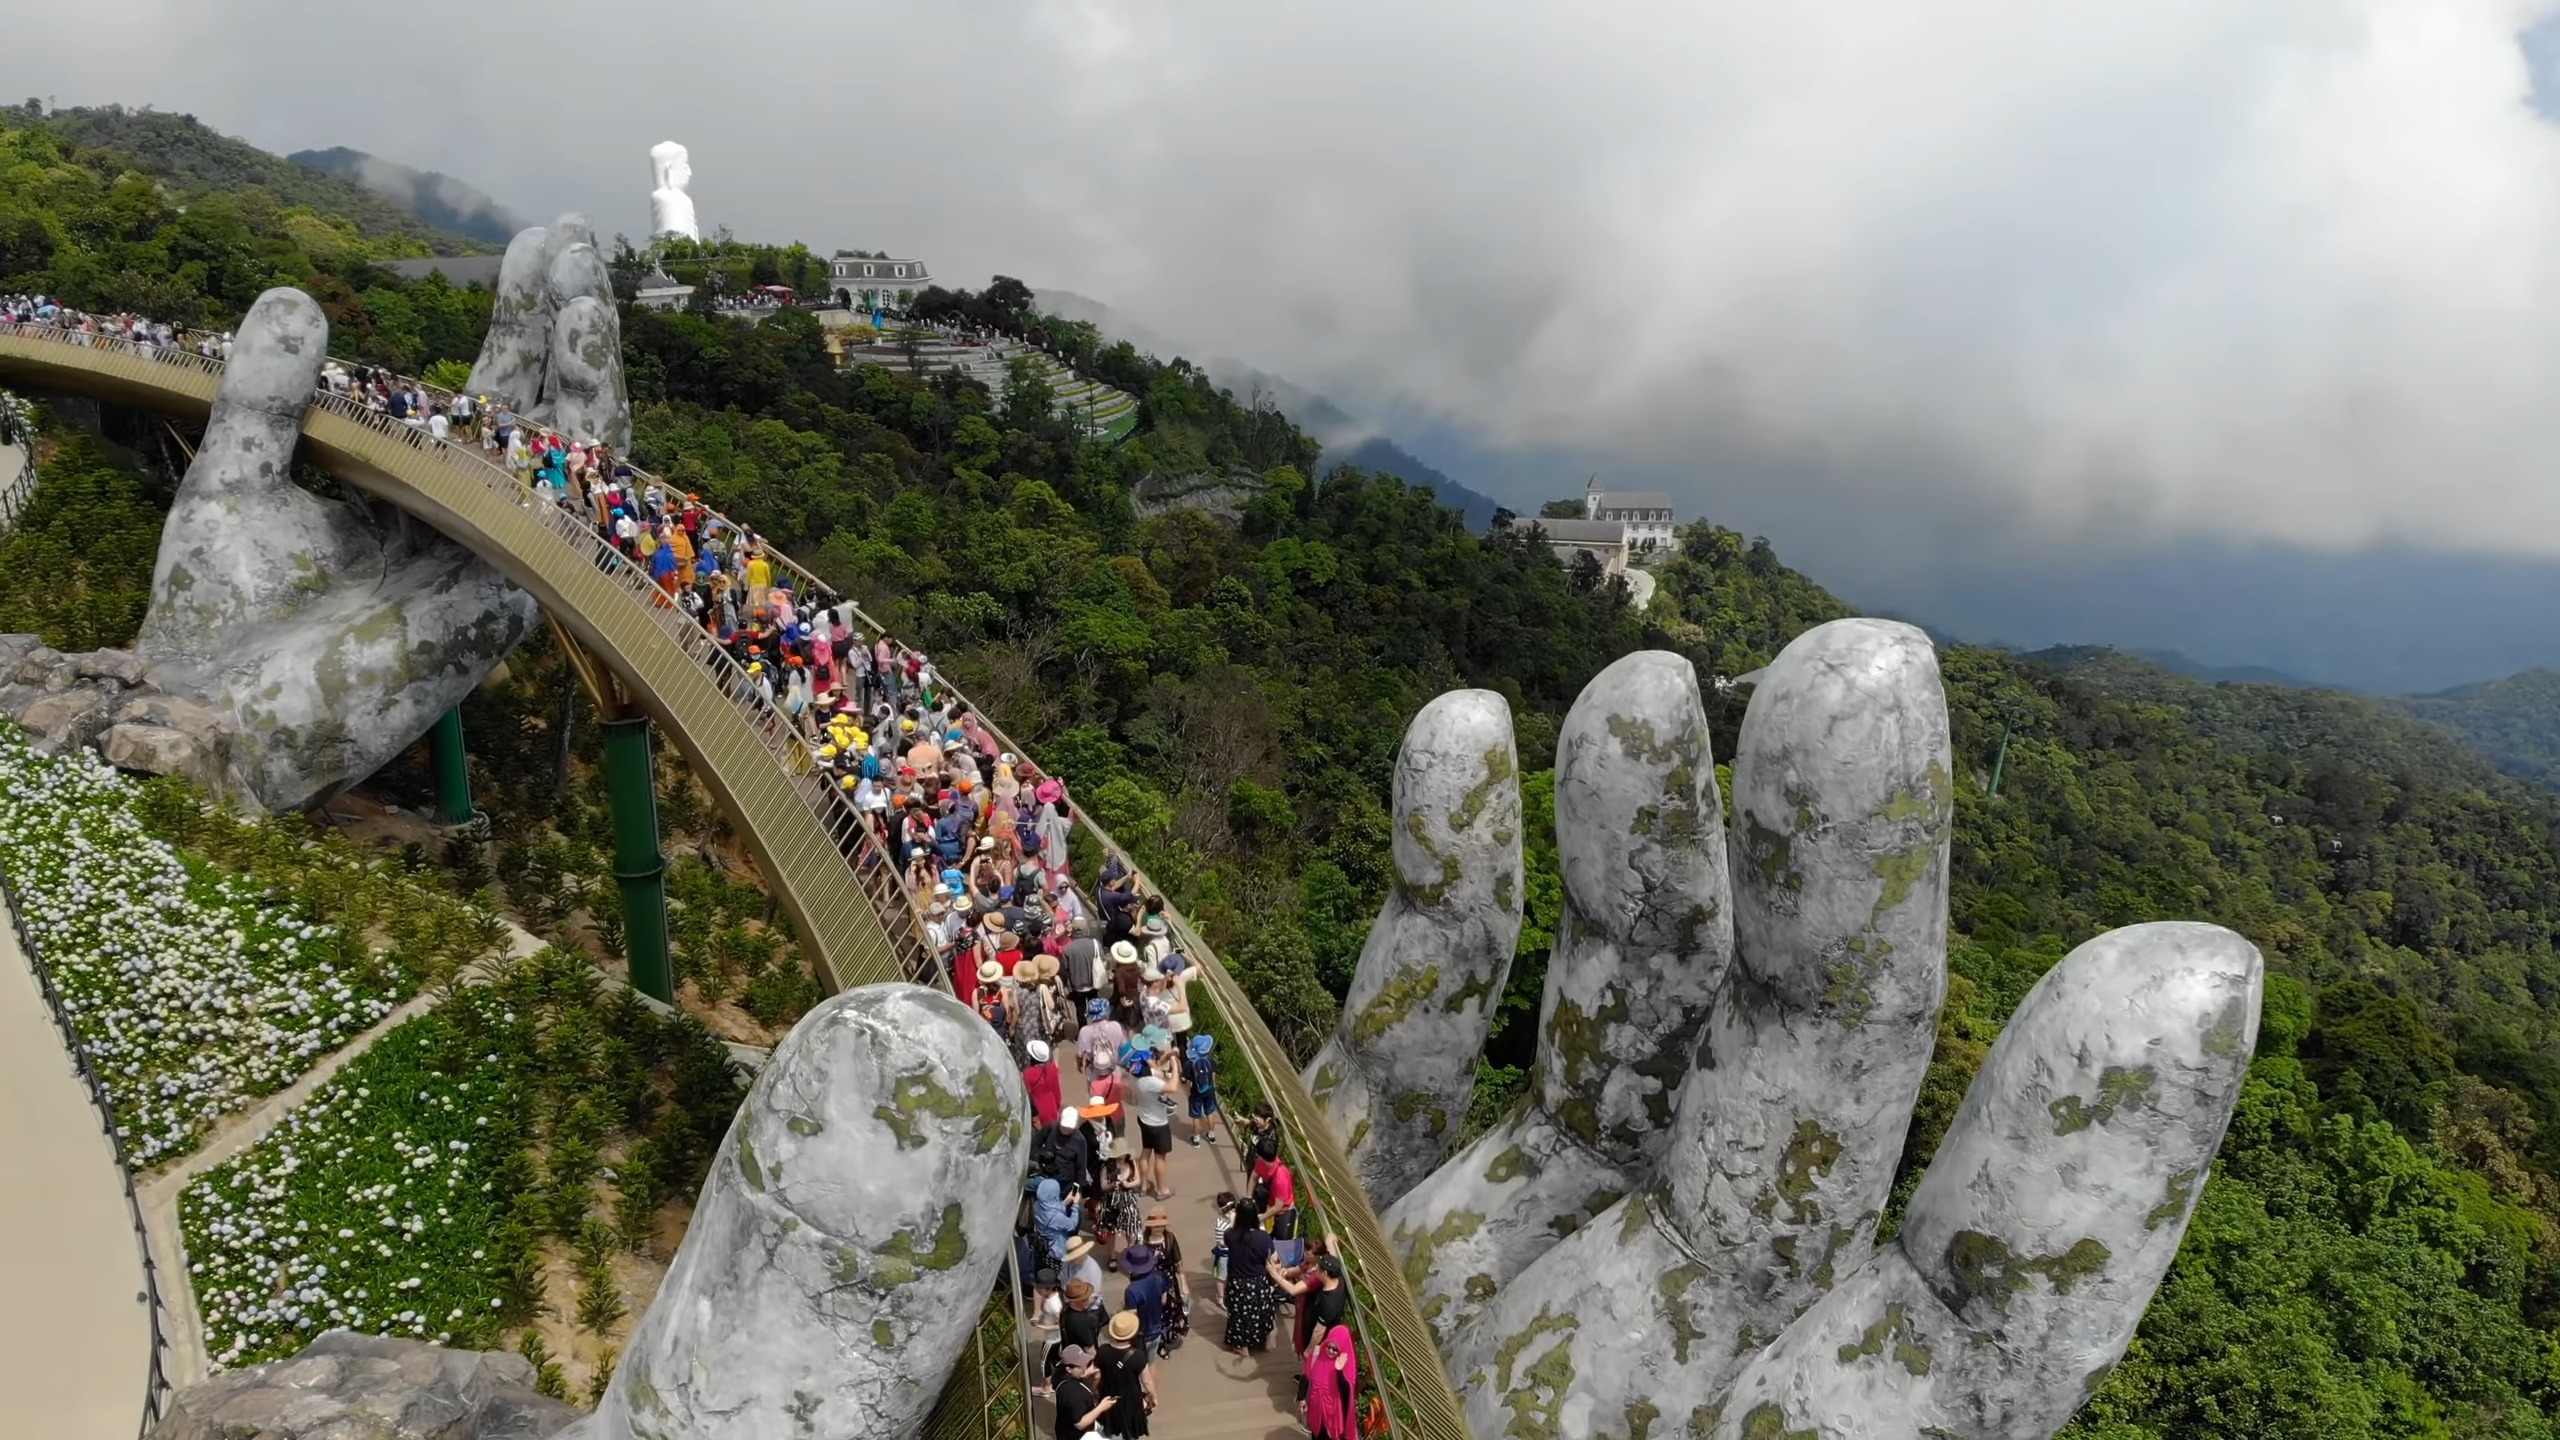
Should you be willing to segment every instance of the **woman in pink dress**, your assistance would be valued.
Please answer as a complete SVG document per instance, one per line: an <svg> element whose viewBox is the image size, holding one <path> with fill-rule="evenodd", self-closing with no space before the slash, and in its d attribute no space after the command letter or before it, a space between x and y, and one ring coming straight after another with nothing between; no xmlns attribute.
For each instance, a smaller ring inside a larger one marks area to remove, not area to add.
<svg viewBox="0 0 2560 1440"><path fill-rule="evenodd" d="M1337 1324L1307 1353L1301 1370L1305 1385L1304 1418L1311 1440L1360 1440L1357 1414L1358 1366L1353 1337L1347 1325Z"/></svg>

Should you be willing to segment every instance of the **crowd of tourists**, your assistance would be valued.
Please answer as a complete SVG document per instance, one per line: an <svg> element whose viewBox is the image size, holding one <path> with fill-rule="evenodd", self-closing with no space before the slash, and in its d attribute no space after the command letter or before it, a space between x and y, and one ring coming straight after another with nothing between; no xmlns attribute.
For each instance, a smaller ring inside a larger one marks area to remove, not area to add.
<svg viewBox="0 0 2560 1440"><path fill-rule="evenodd" d="M1179 1120L1192 1147L1220 1143L1216 1042L1195 1026L1189 990L1200 974L1178 945L1163 902L1116 855L1105 860L1089 901L1069 869L1074 810L1064 782L1012 751L946 685L927 656L860 625L853 606L804 582L754 531L643 474L609 447L527 423L501 398L437 392L387 370L329 359L320 387L506 466L540 502L580 517L725 650L756 700L793 727L817 772L858 819L863 851L847 858L896 875L952 991L1000 1035L1022 1073L1039 1134L1017 1226L1018 1272L1031 1278L1030 1316L1047 1341L1041 1376L1063 1440L1140 1440L1158 1403L1158 1363L1191 1337L1199 1298L1163 1202L1176 1197L1169 1164ZM1268 1351L1284 1303L1291 1305L1303 1417L1318 1440L1356 1440L1358 1371L1342 1262L1323 1238L1300 1236L1295 1181L1268 1103L1249 1116L1250 1194L1219 1194L1209 1253L1222 1347L1248 1358ZM41 296L0 296L0 317L227 359L231 334L73 311ZM1116 1307L1104 1294L1112 1273L1123 1285ZM1085 1093L1067 1103L1069 1075Z"/></svg>

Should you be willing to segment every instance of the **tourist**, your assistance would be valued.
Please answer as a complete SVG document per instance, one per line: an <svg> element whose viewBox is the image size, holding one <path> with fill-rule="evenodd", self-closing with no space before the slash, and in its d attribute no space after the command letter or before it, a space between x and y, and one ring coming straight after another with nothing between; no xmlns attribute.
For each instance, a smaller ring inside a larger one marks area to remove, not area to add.
<svg viewBox="0 0 2560 1440"><path fill-rule="evenodd" d="M1072 1284L1081 1283L1089 1288L1099 1304L1105 1273L1095 1254L1096 1247L1091 1237L1075 1236L1067 1243L1060 1269L1061 1277Z"/></svg>
<svg viewBox="0 0 2560 1440"><path fill-rule="evenodd" d="M1043 1131L1055 1127L1061 1107L1060 1076L1047 1043L1033 1039L1023 1047L1030 1064L1022 1071L1025 1087L1030 1099L1036 1123Z"/></svg>
<svg viewBox="0 0 2560 1440"><path fill-rule="evenodd" d="M1055 1176L1042 1176L1035 1182L1033 1196L1033 1222L1043 1244L1043 1263L1064 1266L1068 1249L1082 1223L1082 1211L1073 1188L1063 1184Z"/></svg>
<svg viewBox="0 0 2560 1440"><path fill-rule="evenodd" d="M1083 1118L1075 1108L1069 1107L1061 1110L1049 1144L1050 1162L1048 1173L1058 1180L1062 1188L1073 1189L1084 1186L1092 1166L1091 1150L1088 1137L1083 1127Z"/></svg>
<svg viewBox="0 0 2560 1440"><path fill-rule="evenodd" d="M1159 1253L1142 1241L1128 1249L1122 1257L1120 1269L1129 1282L1124 1295L1124 1313L1134 1312L1137 1317L1140 1342L1146 1354L1153 1356L1162 1352L1172 1282L1164 1272Z"/></svg>
<svg viewBox="0 0 2560 1440"><path fill-rule="evenodd" d="M1225 1348L1241 1356L1260 1355L1268 1346L1279 1300L1271 1237L1261 1229L1261 1211L1249 1200L1236 1204L1233 1221L1225 1235L1227 1257L1224 1299L1227 1316L1222 1343Z"/></svg>
<svg viewBox="0 0 2560 1440"><path fill-rule="evenodd" d="M1149 1416L1156 1406L1155 1375L1140 1341L1140 1316L1124 1309L1109 1320L1104 1343L1096 1355L1102 1394L1113 1400L1112 1433L1120 1440L1142 1440L1149 1435Z"/></svg>
<svg viewBox="0 0 2560 1440"><path fill-rule="evenodd" d="M1123 1251L1138 1240L1142 1230L1144 1207L1138 1188L1138 1175L1133 1159L1117 1142L1107 1138L1103 1146L1104 1162L1100 1204L1096 1220L1096 1232L1109 1246L1109 1265L1117 1269Z"/></svg>
<svg viewBox="0 0 2560 1440"><path fill-rule="evenodd" d="M1149 1056L1142 1061L1130 1089L1130 1102L1140 1138L1136 1159L1140 1188L1157 1201L1176 1198L1169 1176L1169 1159L1172 1149L1173 1087L1158 1070L1171 1068L1170 1057Z"/></svg>
<svg viewBox="0 0 2560 1440"><path fill-rule="evenodd" d="M1216 1144L1218 1108L1214 1056L1214 1037L1204 1034L1190 1037L1185 1058L1185 1077L1188 1089L1187 1108L1191 1124L1190 1145Z"/></svg>
<svg viewBox="0 0 2560 1440"><path fill-rule="evenodd" d="M1310 1249L1319 1251L1300 1266L1287 1268L1277 1282L1282 1290L1298 1300L1293 1348L1302 1354L1346 1315L1351 1295L1336 1248L1339 1242L1329 1238L1311 1243Z"/></svg>
<svg viewBox="0 0 2560 1440"><path fill-rule="evenodd" d="M1170 1353L1188 1336L1191 1326L1192 1297L1180 1243L1171 1230L1167 1212L1159 1207L1149 1209L1145 1217L1141 1238L1144 1246L1155 1253L1158 1269L1166 1278L1164 1337L1160 1353Z"/></svg>
<svg viewBox="0 0 2560 1440"><path fill-rule="evenodd" d="M1354 1341L1348 1325L1336 1323L1305 1353L1300 1374L1302 1417L1311 1440L1361 1440L1357 1401L1358 1371Z"/></svg>
<svg viewBox="0 0 2560 1440"><path fill-rule="evenodd" d="M1055 1440L1085 1440L1115 1409L1117 1400L1100 1392L1093 1350L1083 1345L1061 1346L1051 1384L1056 1403Z"/></svg>
<svg viewBox="0 0 2560 1440"><path fill-rule="evenodd" d="M1086 1024L1079 1030L1076 1047L1079 1061L1089 1074L1095 1071L1101 1063L1098 1057L1106 1055L1114 1057L1129 1038L1125 1029L1111 1017L1108 1003L1098 998L1087 1001L1085 1008Z"/></svg>

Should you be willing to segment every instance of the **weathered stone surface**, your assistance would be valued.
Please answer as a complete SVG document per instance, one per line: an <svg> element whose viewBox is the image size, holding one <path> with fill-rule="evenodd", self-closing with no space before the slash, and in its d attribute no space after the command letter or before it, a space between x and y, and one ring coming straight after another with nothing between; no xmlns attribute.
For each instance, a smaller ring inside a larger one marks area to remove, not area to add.
<svg viewBox="0 0 2560 1440"><path fill-rule="evenodd" d="M661 1290L625 1348L602 1407L571 1433L586 1440L767 1440L904 1440L924 1422L971 1334L1009 1246L1030 1137L1028 1101L1002 1041L974 1013L951 997L913 985L882 984L840 993L807 1014L773 1054L717 1154L684 1243Z"/></svg>
<svg viewBox="0 0 2560 1440"><path fill-rule="evenodd" d="M473 392L520 408L534 405L542 394L542 376L548 363L550 330L554 306L548 283L549 233L545 227L528 227L513 236L502 259L489 328L466 386Z"/></svg>
<svg viewBox="0 0 2560 1440"><path fill-rule="evenodd" d="M14 683L0 685L0 714L15 719L25 707L45 693L37 687Z"/></svg>
<svg viewBox="0 0 2560 1440"><path fill-rule="evenodd" d="M325 351L326 321L307 296L282 288L262 295L240 327L208 430L164 530L151 605L138 645L157 683L200 700L227 720L238 737L232 761L257 799L272 810L300 809L374 770L417 738L520 640L536 618L534 602L466 551L399 516L379 521L353 505L324 500L291 483L290 464L302 411Z"/></svg>
<svg viewBox="0 0 2560 1440"><path fill-rule="evenodd" d="M1837 1440L1873 1440L1930 1433L2041 1440L2061 1427L2124 1351L2179 1245L2246 1074L2259 1016L2263 962L2252 945L2219 926L2167 922L2116 929L2081 946L2039 982L2001 1033L1908 1209L1897 1242L1817 1303L1741 1374L1725 1403L1719 1435L1736 1439L1809 1430Z"/></svg>
<svg viewBox="0 0 2560 1440"><path fill-rule="evenodd" d="M1518 767L1507 704L1494 692L1468 689L1438 696L1415 717L1403 741L1393 782L1395 889L1372 929L1334 1034L1307 1069L1306 1080L1376 1204L1389 1204L1428 1174L1452 1149L1473 1092L1476 1065L1507 978L1523 912Z"/></svg>
<svg viewBox="0 0 2560 1440"><path fill-rule="evenodd" d="M140 723L120 723L109 726L96 742L102 758L118 768L156 775L181 775L209 785L207 755L194 739L179 731Z"/></svg>
<svg viewBox="0 0 2560 1440"><path fill-rule="evenodd" d="M1944 990L1945 884L1952 789L1946 709L1931 644L1916 628L1879 621L1836 621L1797 638L1766 671L1751 702L1735 760L1732 871L1735 969L1694 1070L1679 1056L1678 1112L1653 1180L1523 1270L1448 1351L1479 1435L1558 1407L1618 1418L1637 1406L1680 1417L1710 1403L1749 1356L1868 1255L1928 1059ZM1561 846L1607 870L1608 852L1564 826L1559 793Z"/></svg>
<svg viewBox="0 0 2560 1440"><path fill-rule="evenodd" d="M0 634L0 681L14 680L18 669L33 652L44 647L40 637L30 634Z"/></svg>
<svg viewBox="0 0 2560 1440"><path fill-rule="evenodd" d="M90 690L70 689L48 694L28 705L18 716L19 723L35 736L34 747L45 753L58 756L88 744L107 727L110 710L108 699Z"/></svg>
<svg viewBox="0 0 2560 1440"><path fill-rule="evenodd" d="M623 386L620 363L621 345L618 314L610 300L580 294L564 302L556 318L546 387L552 392L547 421L572 439L603 442L626 454L631 442L630 410ZM571 253L593 255L591 249Z"/></svg>
<svg viewBox="0 0 2560 1440"><path fill-rule="evenodd" d="M150 662L130 650L102 649L67 656L70 668L80 677L113 681L128 686L141 683Z"/></svg>
<svg viewBox="0 0 2560 1440"><path fill-rule="evenodd" d="M20 684L40 685L64 660L62 653L46 646L39 645L24 653L17 666L15 677Z"/></svg>
<svg viewBox="0 0 2560 1440"><path fill-rule="evenodd" d="M131 722L179 731L206 745L228 741L229 724L220 714L200 703L181 696L146 692L125 696L116 708L114 718L119 723Z"/></svg>
<svg viewBox="0 0 2560 1440"><path fill-rule="evenodd" d="M1384 1217L1424 1312L1446 1347L1537 1256L1617 1201L1649 1173L1671 1124L1675 1091L1688 1071L1698 1029L1731 961L1732 930L1726 904L1721 809L1703 705L1690 662L1669 652L1644 652L1615 661L1585 688L1558 734L1555 810L1567 901L1547 976L1540 1058L1529 1102L1395 1204Z"/></svg>
<svg viewBox="0 0 2560 1440"><path fill-rule="evenodd" d="M151 1440L543 1440L578 1417L573 1407L534 1393L532 1366L513 1354L449 1350L418 1342L361 1335L342 1330L325 1333L296 1357L221 1375L175 1392Z"/></svg>

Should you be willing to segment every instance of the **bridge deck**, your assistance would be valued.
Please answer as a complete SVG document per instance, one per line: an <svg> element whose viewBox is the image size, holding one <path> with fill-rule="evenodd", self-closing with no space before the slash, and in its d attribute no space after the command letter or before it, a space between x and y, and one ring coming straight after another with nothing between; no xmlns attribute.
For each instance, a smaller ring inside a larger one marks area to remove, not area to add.
<svg viewBox="0 0 2560 1440"><path fill-rule="evenodd" d="M1269 1352L1250 1361L1226 1351L1218 1344L1224 1323L1210 1257L1215 1195L1223 1190L1243 1194L1251 1188L1233 1144L1190 1146L1188 1120L1178 1120L1170 1170L1176 1199L1160 1203L1185 1254L1185 1269L1193 1299L1191 1337L1158 1364L1159 1409L1151 1419L1149 1440L1291 1440L1304 1434L1295 1417L1296 1362L1290 1352L1290 1311L1284 1306ZM1084 1085L1070 1057L1062 1057L1062 1088L1071 1103L1083 1096ZM1035 1400L1035 1434L1045 1439L1055 1433L1054 1405ZM1105 1303L1116 1313L1123 1285L1115 1273L1105 1286ZM1029 1351L1035 1372L1050 1336L1034 1334Z"/></svg>

